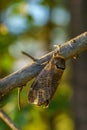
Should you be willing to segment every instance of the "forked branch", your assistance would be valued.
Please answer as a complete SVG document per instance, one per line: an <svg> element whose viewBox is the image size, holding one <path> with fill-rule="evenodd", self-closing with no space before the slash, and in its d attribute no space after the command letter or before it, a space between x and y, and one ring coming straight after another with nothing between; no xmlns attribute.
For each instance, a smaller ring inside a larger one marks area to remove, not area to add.
<svg viewBox="0 0 87 130"><path fill-rule="evenodd" d="M47 61L49 61L55 51L56 52L58 50L58 53L63 56L66 60L75 56L86 50L87 50L87 32L84 32L84 33L71 40L67 42L66 42L59 47L59 51L58 48L57 48L53 51L49 53L42 57L32 64L31 65L27 65L27 66L19 70L18 71L11 74L0 80L0 99L9 92L15 88L19 87L20 85L20 87L24 85L30 80L36 76L43 68L46 64Z"/></svg>

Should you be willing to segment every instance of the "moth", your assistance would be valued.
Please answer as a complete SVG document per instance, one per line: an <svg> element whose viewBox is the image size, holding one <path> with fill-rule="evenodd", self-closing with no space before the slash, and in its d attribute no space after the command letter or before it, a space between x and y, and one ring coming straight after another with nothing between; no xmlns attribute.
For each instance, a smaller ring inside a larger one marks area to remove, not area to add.
<svg viewBox="0 0 87 130"><path fill-rule="evenodd" d="M28 99L29 103L34 104L38 106L40 106L44 105L45 107L48 106L50 101L54 95L55 92L59 84L65 68L65 61L64 57L55 53L55 55L54 53L51 59L38 75L35 80L32 84L29 91L28 95Z"/></svg>

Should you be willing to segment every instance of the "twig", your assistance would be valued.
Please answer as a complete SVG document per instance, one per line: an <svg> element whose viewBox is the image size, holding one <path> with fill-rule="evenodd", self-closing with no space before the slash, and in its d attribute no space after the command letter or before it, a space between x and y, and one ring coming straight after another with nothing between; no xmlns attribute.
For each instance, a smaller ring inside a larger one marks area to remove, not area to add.
<svg viewBox="0 0 87 130"><path fill-rule="evenodd" d="M22 50L22 54L26 55L27 56L33 60L33 61L37 61L39 59L36 59L29 54L23 51Z"/></svg>
<svg viewBox="0 0 87 130"><path fill-rule="evenodd" d="M20 130L14 123L10 118L4 111L0 109L0 118L13 130Z"/></svg>
<svg viewBox="0 0 87 130"><path fill-rule="evenodd" d="M10 91L20 86L20 87L24 85L30 80L36 76L43 68L46 64L47 61L49 61L55 51L57 51L57 49L55 49L55 50L49 53L37 60L37 62L34 62L34 63L23 68L12 74L7 76L4 78L0 80L0 99ZM86 50L87 50L87 32L84 32L84 33L63 44L59 47L60 49L58 51L60 55L64 56L64 57L66 60L75 56Z"/></svg>

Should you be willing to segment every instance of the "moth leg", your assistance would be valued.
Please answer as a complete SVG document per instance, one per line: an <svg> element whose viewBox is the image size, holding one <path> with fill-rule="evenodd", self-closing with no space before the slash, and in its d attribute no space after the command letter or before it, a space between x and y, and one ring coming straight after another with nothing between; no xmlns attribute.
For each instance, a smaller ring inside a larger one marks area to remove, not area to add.
<svg viewBox="0 0 87 130"><path fill-rule="evenodd" d="M58 45L54 45L55 48L56 46L56 53L55 51L54 55L59 54L60 56L60 49L61 45L60 44Z"/></svg>
<svg viewBox="0 0 87 130"><path fill-rule="evenodd" d="M55 45L53 46L59 50L61 46L61 44L57 45Z"/></svg>
<svg viewBox="0 0 87 130"><path fill-rule="evenodd" d="M54 57L57 56L62 56L60 57L65 58L61 55L60 51L60 47L63 45L60 44L58 45L54 45L55 48L56 46L56 50L53 55Z"/></svg>
<svg viewBox="0 0 87 130"><path fill-rule="evenodd" d="M18 87L18 107L19 111L21 108L20 95L21 92L23 88L23 85L22 87Z"/></svg>

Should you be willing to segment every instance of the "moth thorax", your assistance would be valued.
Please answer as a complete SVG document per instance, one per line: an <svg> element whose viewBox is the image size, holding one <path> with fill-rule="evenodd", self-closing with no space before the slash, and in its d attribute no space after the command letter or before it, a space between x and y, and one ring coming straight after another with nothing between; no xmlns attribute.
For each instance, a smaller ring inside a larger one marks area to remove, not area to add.
<svg viewBox="0 0 87 130"><path fill-rule="evenodd" d="M53 62L56 66L56 67L64 70L65 68L65 59L63 57L59 56L59 58L57 55L55 58L54 56Z"/></svg>

